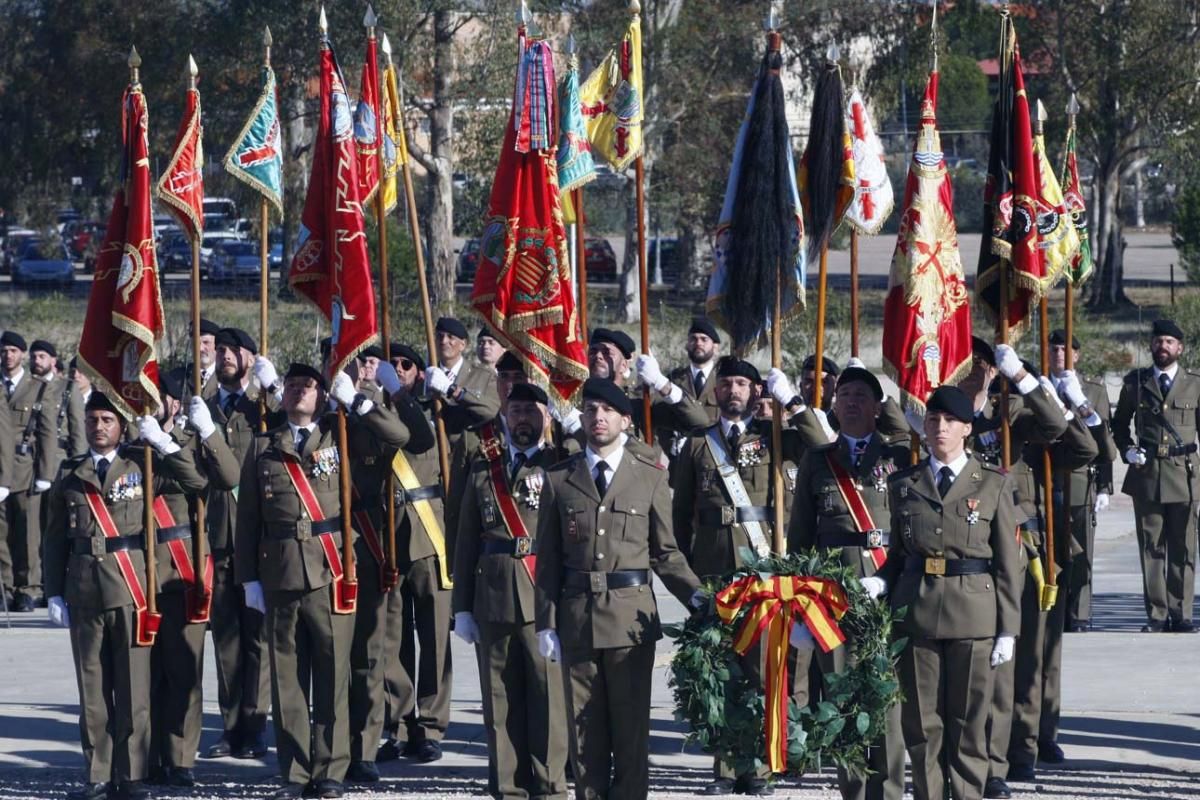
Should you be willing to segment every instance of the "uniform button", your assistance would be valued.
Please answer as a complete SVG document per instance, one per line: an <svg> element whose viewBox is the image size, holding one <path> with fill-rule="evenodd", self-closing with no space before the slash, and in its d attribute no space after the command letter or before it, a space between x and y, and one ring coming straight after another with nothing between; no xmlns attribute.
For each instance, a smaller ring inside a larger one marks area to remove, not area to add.
<svg viewBox="0 0 1200 800"><path fill-rule="evenodd" d="M604 508L606 507L602 505L598 507L598 512L603 513L606 509Z"/></svg>
<svg viewBox="0 0 1200 800"><path fill-rule="evenodd" d="M631 507L629 510L629 513L634 514L636 513L636 508Z"/></svg>
<svg viewBox="0 0 1200 800"><path fill-rule="evenodd" d="M605 535L605 530L600 528L597 532L598 535L601 536Z"/></svg>
<svg viewBox="0 0 1200 800"><path fill-rule="evenodd" d="M596 555L597 560L602 560L605 558L605 554L602 552Z"/></svg>
<svg viewBox="0 0 1200 800"><path fill-rule="evenodd" d="M941 535L943 531L941 527L937 527L936 529L935 527L934 533L937 535Z"/></svg>

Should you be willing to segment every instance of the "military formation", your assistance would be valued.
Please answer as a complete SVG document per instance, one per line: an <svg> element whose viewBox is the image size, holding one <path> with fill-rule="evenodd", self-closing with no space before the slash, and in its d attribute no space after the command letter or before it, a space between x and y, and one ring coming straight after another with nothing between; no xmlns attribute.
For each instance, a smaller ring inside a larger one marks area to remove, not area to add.
<svg viewBox="0 0 1200 800"><path fill-rule="evenodd" d="M842 798L899 800L904 794L906 753L915 798L1002 798L1066 756L1058 743L1063 634L1090 630L1095 523L1114 493L1113 461L1130 465L1121 491L1133 497L1144 579L1146 632L1191 632L1196 542L1200 376L1179 366L1184 334L1169 320L1154 322L1148 347L1154 365L1125 375L1113 413L1104 385L1065 368L1081 354L1080 341L1053 333L1049 374L1042 375L1011 348L975 339L969 374L928 396L924 418L909 421L862 362L806 359L796 388L784 373L722 354L721 332L706 318L693 321L685 346L686 365L667 374L621 330L593 330L579 408L559 409L485 329L474 340L460 321L444 317L436 323L437 368L406 342L364 350L345 372L294 362L281 375L247 332L202 321L198 395L188 367L162 373L160 413L130 420L50 343L0 334L0 580L11 612L47 607L51 622L69 629L78 683L85 781L71 798L146 798L154 785L193 787L195 759L266 757L271 722L279 779L271 797L342 797L346 783L377 783L383 760L436 762L450 721L452 633L475 648L489 755L487 795L508 798L645 798L649 793L650 687L661 628L653 576L689 610L708 603L702 584L773 548L776 507L783 504L787 548L835 551L871 597L904 610L896 671L903 698L868 751L866 771L838 771ZM846 669L846 647L825 654L802 627L794 631L794 699L816 701L824 677ZM738 772L717 759L703 795L771 795L773 776L764 768ZM205 632L213 638L222 732L200 742ZM746 674L761 676L764 655L756 647L741 657ZM643 397L651 400L654 446L643 442ZM153 492L153 549L146 540L146 493ZM151 552L157 578L148 598L145 560ZM776 407L785 423L777 446L770 432ZM771 475L778 462L786 478L778 496ZM437 446L436 421L447 433L446 453ZM1047 462L1053 469L1052 497L1042 481Z"/></svg>

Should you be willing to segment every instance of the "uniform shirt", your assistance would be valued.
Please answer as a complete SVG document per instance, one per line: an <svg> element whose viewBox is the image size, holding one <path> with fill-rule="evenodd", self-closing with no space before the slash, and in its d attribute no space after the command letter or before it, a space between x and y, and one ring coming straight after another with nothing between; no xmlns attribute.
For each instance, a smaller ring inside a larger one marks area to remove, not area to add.
<svg viewBox="0 0 1200 800"><path fill-rule="evenodd" d="M0 385L3 385L8 395L14 394L24 376L24 369L19 367L16 372L9 376L5 376L1 382L0 380Z"/></svg>
<svg viewBox="0 0 1200 800"><path fill-rule="evenodd" d="M99 474L99 462L103 460L108 462L109 467L111 467L116 457L116 449L113 450L106 454L100 454L92 449L89 449L89 454L92 459L93 465L97 470L97 474Z"/></svg>
<svg viewBox="0 0 1200 800"><path fill-rule="evenodd" d="M223 386L218 387L218 403L223 410L226 408L230 397L234 397L233 403L236 404L245 394L245 386L241 387L239 391L233 392L228 390Z"/></svg>
<svg viewBox="0 0 1200 800"><path fill-rule="evenodd" d="M691 363L688 368L692 385L695 386L697 373L698 374L703 376L701 386L707 384L708 378L712 370L712 362L710 361L706 366L708 368L698 367Z"/></svg>
<svg viewBox="0 0 1200 800"><path fill-rule="evenodd" d="M301 444L299 437L299 431L302 429L307 430L310 436L316 428L316 423L310 423L304 426L300 426L292 423L289 420L288 425L293 437L293 442L299 449Z"/></svg>
<svg viewBox="0 0 1200 800"><path fill-rule="evenodd" d="M608 467L605 474L607 485L611 485L613 478L621 462L624 451L624 444L622 441L622 446L618 447L606 457L599 456L589 445L585 450L585 456L590 474L594 480L597 476L597 465L600 461L604 461Z"/></svg>
<svg viewBox="0 0 1200 800"><path fill-rule="evenodd" d="M722 416L719 421L724 439L728 442L732 428L735 424L738 426L739 436L746 435L748 424L745 420L732 421ZM730 454L732 458L736 459L736 454Z"/></svg>
<svg viewBox="0 0 1200 800"><path fill-rule="evenodd" d="M1166 370L1162 370L1155 366L1153 368L1154 381L1158 382L1161 375L1166 374L1173 383L1177 375L1179 366L1177 361L1169 366Z"/></svg>
<svg viewBox="0 0 1200 800"><path fill-rule="evenodd" d="M930 453L929 460L930 469L933 475L935 487L939 479L942 467L950 467L954 480L956 480L968 462L969 458L965 451L952 461L947 463L942 462Z"/></svg>

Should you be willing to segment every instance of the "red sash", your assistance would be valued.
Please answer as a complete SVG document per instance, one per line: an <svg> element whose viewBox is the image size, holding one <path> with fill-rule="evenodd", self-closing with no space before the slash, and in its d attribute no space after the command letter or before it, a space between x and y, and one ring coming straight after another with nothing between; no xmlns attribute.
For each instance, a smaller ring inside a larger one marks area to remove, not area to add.
<svg viewBox="0 0 1200 800"><path fill-rule="evenodd" d="M323 549L326 561L333 575L332 596L334 612L340 614L354 613L356 607L357 591L357 584L351 584L345 581L341 554L331 532L317 535ZM325 520L325 515L298 457L283 454L282 461L297 492L308 518L313 522L319 522Z"/></svg>
<svg viewBox="0 0 1200 800"><path fill-rule="evenodd" d="M135 607L135 645L140 646L152 646L161 623L161 614L151 614L147 606L146 595L127 550L118 550L114 555L123 578ZM117 538L121 535L99 491L92 484L83 483L85 497L94 519L106 538ZM152 552L148 557L154 557Z"/></svg>
<svg viewBox="0 0 1200 800"><path fill-rule="evenodd" d="M530 537L510 489L502 457L503 451L500 440L495 431L494 423L488 422L481 429L481 451L489 465L492 489L502 518L510 534L515 540L526 539ZM530 554L520 559L531 581L534 580L536 568L536 555Z"/></svg>
<svg viewBox="0 0 1200 800"><path fill-rule="evenodd" d="M832 449L826 453L826 461L834 477L840 493L849 510L852 519L858 533L864 533L877 528L869 509L862 497L860 488L848 471L837 460ZM864 543L864 548L871 558L877 569L881 568L887 559L886 551L881 547L867 547Z"/></svg>
<svg viewBox="0 0 1200 800"><path fill-rule="evenodd" d="M212 595L213 565L211 554L206 555L203 592L197 594L195 575L189 550L181 539L175 539L166 543L174 565L186 586L187 610L187 622L192 623L208 623L210 615ZM164 496L156 495L153 505L157 529L174 527L176 522Z"/></svg>
<svg viewBox="0 0 1200 800"><path fill-rule="evenodd" d="M379 578L381 590L385 595L398 585L398 575L393 571L388 570L386 557L383 551L381 540L368 511L364 509L353 511L352 517L359 531L363 536L366 545L379 567ZM361 497L356 487L352 487L352 498L357 502L361 502Z"/></svg>

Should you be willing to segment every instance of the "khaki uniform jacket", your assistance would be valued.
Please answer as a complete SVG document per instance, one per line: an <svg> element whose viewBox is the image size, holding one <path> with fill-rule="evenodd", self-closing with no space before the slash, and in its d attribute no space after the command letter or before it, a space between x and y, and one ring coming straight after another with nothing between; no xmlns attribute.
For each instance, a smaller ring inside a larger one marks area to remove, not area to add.
<svg viewBox="0 0 1200 800"><path fill-rule="evenodd" d="M14 451L12 477L9 487L12 492L29 491L35 480L54 481L58 464L57 415L58 401L50 385L34 377L26 366L23 376L8 401ZM28 445L28 453L18 452L22 444ZM4 387L0 381L0 393Z"/></svg>
<svg viewBox="0 0 1200 800"><path fill-rule="evenodd" d="M971 456L944 499L938 492L928 459L892 475L889 481L890 528L891 534L888 558L880 574L888 584L891 607L908 609L899 629L913 636L932 639L984 639L1003 634L1016 635L1020 630L1020 601L1023 578L1019 564L1012 480L1002 470ZM992 560L990 572L956 576L925 575L921 569L907 570L904 563L909 556L921 558L979 558Z"/></svg>
<svg viewBox="0 0 1200 800"><path fill-rule="evenodd" d="M77 385L71 382L66 392L66 410L65 414L66 432L66 447L67 457L75 457L86 454L88 449L85 424L85 400Z"/></svg>
<svg viewBox="0 0 1200 800"><path fill-rule="evenodd" d="M1096 443L1098 454L1089 464L1072 469L1063 468L1056 461L1055 465L1054 486L1056 491L1064 491L1069 480L1069 498L1072 506L1091 506L1094 498L1093 492L1113 494L1113 478L1112 463L1119 457L1110 427L1111 411L1106 388L1102 381L1084 380L1081 384L1088 401L1102 420L1102 424L1089 429Z"/></svg>
<svg viewBox="0 0 1200 800"><path fill-rule="evenodd" d="M707 441L707 431L714 430L724 440L721 425L717 424L689 438L679 456L672 507L676 540L696 574L704 577L724 575L744 565L742 549L753 549L745 526L741 524L715 524L710 518L733 506ZM747 425L739 440L738 453L729 453L730 460L738 466L738 473L753 506L774 507L770 425L754 420ZM784 459L799 462L805 447L797 430L785 429L783 439ZM778 499L786 504L790 499L796 483L785 474L785 496ZM769 545L772 541L773 523L769 520L759 523Z"/></svg>
<svg viewBox="0 0 1200 800"><path fill-rule="evenodd" d="M494 493L490 463L478 451L471 463L468 482L459 516L452 607L454 612L471 612L477 621L507 624L525 624L535 622L534 586L523 559L507 553L486 554L481 551L486 540L509 541L514 538L506 525ZM517 507L527 535L537 542L541 495L538 481L545 482L547 471L555 464L553 451L544 445L532 460L523 464L518 472L515 487L509 489ZM504 473L509 476L509 452L504 441Z"/></svg>
<svg viewBox="0 0 1200 800"><path fill-rule="evenodd" d="M886 438L876 431L871 438L856 470L853 466L849 442L841 435L837 442L820 448L810 448L800 462L795 483L796 487L788 533L788 552L815 547L840 549L842 564L855 570L860 578L870 576L877 571L865 548L831 543L829 537L857 537L866 542L866 534L858 531L828 461L830 455L854 478L861 488L859 492L877 529L887 531L891 523L887 482L891 475L909 465L911 454L908 437Z"/></svg>
<svg viewBox="0 0 1200 800"><path fill-rule="evenodd" d="M265 591L309 591L326 586L334 580L318 536L300 539L295 526L304 517L300 499L284 464L284 456L298 456L326 519L340 515L339 470L347 467L338 460L336 414L327 413L320 417L302 452L296 454L292 430L286 423L256 437L242 467L235 544L235 582L261 581ZM348 440L351 464L356 461L359 454L375 446L398 448L408 442L409 433L393 412L376 403L368 413L348 419ZM340 548L340 530L333 535Z"/></svg>
<svg viewBox="0 0 1200 800"><path fill-rule="evenodd" d="M623 648L654 642L661 637L661 626L651 584L595 592L567 585L567 570L604 573L620 570L654 570L669 591L686 605L700 583L677 546L672 531L670 497L666 472L644 456L626 449L602 499L598 495L583 452L551 468L540 501L535 599L537 630L556 629L564 650L580 652L592 649Z"/></svg>
<svg viewBox="0 0 1200 800"><path fill-rule="evenodd" d="M214 424L224 439L238 464L243 464L259 430L260 413L256 397L248 390L238 400L231 415L227 416L219 403L219 392L215 391L211 396L205 397ZM234 534L238 511L238 497L243 488L239 485L228 491L211 491L206 512L206 523L208 528L209 542L214 558L219 560L231 556L234 548ZM218 384L214 376L205 387Z"/></svg>
<svg viewBox="0 0 1200 800"><path fill-rule="evenodd" d="M10 406L7 402L0 402L0 486L11 488L11 484L14 480L14 463L16 443L16 436L12 424L12 412Z"/></svg>
<svg viewBox="0 0 1200 800"><path fill-rule="evenodd" d="M104 535L87 504L83 484L90 484L99 490L121 536L142 535L145 503L141 469L142 447L120 448L101 486L90 454L65 461L49 493L49 517L44 539L44 566L46 597L62 596L69 606L100 610L132 605L133 601L119 568L115 554L74 553L73 540L103 539ZM194 457L185 449L159 460L154 479L154 493L179 494L204 491L208 479L197 470ZM145 561L143 548L134 548L126 551L145 591Z"/></svg>
<svg viewBox="0 0 1200 800"><path fill-rule="evenodd" d="M1114 439L1122 458L1130 447L1142 447L1145 451L1147 462L1143 467L1129 467L1121 491L1140 500L1161 503L1192 503L1197 496L1197 454L1159 456L1160 448L1195 444L1200 423L1200 374L1180 367L1167 397L1163 397L1151 367L1131 371L1125 376L1112 422ZM1179 437L1180 442L1172 435L1168 423Z"/></svg>
<svg viewBox="0 0 1200 800"><path fill-rule="evenodd" d="M710 368L702 392L697 396L691 375L690 366L685 365L674 370L668 375L670 381L681 388L685 397L696 402L704 412L706 417L705 427L716 423L719 417L719 409L715 396L715 388L717 381L715 359ZM656 427L655 434L656 440L661 439L666 441L688 435L688 431L676 432L667 427Z"/></svg>
<svg viewBox="0 0 1200 800"><path fill-rule="evenodd" d="M1038 517L1043 519L1048 507L1044 495L1044 450L1049 446L1052 465L1068 470L1084 469L1100 454L1094 433L1077 417L1073 417L1062 436L1052 444L1026 444L1022 451L1020 461L1016 463L1011 471L1019 512L1026 519ZM1040 531L1034 536L1040 545L1042 537Z"/></svg>

